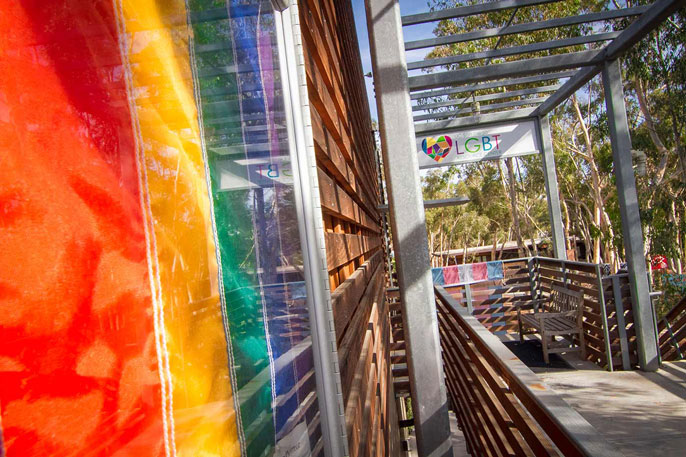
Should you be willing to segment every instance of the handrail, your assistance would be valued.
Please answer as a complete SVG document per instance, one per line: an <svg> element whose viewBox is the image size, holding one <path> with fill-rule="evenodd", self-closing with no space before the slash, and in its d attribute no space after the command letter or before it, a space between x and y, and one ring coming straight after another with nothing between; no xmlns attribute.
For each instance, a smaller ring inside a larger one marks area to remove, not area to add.
<svg viewBox="0 0 686 457"><path fill-rule="evenodd" d="M518 415L523 408L530 417L520 416L523 428L517 427L517 432L522 434L519 438L509 435L509 441L497 442L505 446L517 446L524 442L533 448L531 440L520 441L522 437L531 436L536 440L542 439L535 454L548 455L579 456L622 456L620 452L610 446L598 432L586 420L540 380L533 372L514 356L500 340L492 334L463 308L441 286L435 286L435 293L439 307L439 325L443 334L442 345L446 362L446 373L450 386L465 380L449 379L460 369L473 370L472 360L463 360L466 353L475 349L474 357L489 364L485 371L480 374L491 387L491 391L485 392L487 399L500 402L493 411L505 411ZM472 452L478 452L474 445L484 437L468 436ZM465 399L452 398L454 402L464 405L476 406ZM494 434L484 428L483 433L490 434L490 441L497 441ZM457 369L447 362L460 362L466 363ZM468 418L474 411L463 411L459 417ZM474 431L463 425L466 435L474 435ZM459 353L455 343L463 345L464 352ZM498 385L502 382L506 383L506 394ZM441 312L448 314L454 321L447 320L445 314L441 320ZM466 337L460 342L458 332ZM458 395L453 388L450 397ZM456 339L445 341L449 335ZM501 433L512 433L511 429ZM481 420L487 422L483 414ZM484 410L487 416L491 412Z"/></svg>
<svg viewBox="0 0 686 457"><path fill-rule="evenodd" d="M598 264L586 262L574 261L567 260L563 259L553 258L541 256L536 256L537 259L549 261L554 262L558 262L564 264L580 266L591 267L595 268Z"/></svg>

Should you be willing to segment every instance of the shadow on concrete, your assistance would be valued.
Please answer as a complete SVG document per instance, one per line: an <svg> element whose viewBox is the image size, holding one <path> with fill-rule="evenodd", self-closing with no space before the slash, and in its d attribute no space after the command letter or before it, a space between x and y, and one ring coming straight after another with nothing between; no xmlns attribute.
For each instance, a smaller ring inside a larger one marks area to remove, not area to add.
<svg viewBox="0 0 686 457"><path fill-rule="evenodd" d="M667 365L656 373L633 372L611 372L594 370L568 371L539 373L542 379L555 390L575 409L612 443L616 446L628 457L636 456L683 457L686 453L686 389L680 382L686 381L686 364L679 366Z"/></svg>

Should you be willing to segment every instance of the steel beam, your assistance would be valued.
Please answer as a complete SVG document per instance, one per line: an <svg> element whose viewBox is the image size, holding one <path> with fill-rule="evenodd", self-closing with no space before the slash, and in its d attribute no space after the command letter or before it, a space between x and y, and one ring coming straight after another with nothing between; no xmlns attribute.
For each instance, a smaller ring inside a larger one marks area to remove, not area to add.
<svg viewBox="0 0 686 457"><path fill-rule="evenodd" d="M482 115L458 118L449 120L414 124L414 129L417 134L426 135L443 130L498 123L512 121L531 119L535 108L520 109Z"/></svg>
<svg viewBox="0 0 686 457"><path fill-rule="evenodd" d="M536 31L548 29L608 20L632 16L640 15L648 10L651 6L639 6L629 8L604 11L574 16L570 16L542 21L518 24L507 26L481 30L459 34L412 41L405 43L405 50L412 50L446 45L483 39Z"/></svg>
<svg viewBox="0 0 686 457"><path fill-rule="evenodd" d="M414 129L413 125L399 5L398 0L365 0L366 10L382 147L393 235L393 243L398 275L411 391L419 457L450 457L452 453L446 389L440 349L436 306L434 294Z"/></svg>
<svg viewBox="0 0 686 457"><path fill-rule="evenodd" d="M569 78L575 75L577 71L565 71L563 72L551 73L541 75L510 79L491 82L454 87L438 90L434 90L422 92L416 92L411 94L411 99L418 99L443 96L455 94L473 92L483 90L531 83Z"/></svg>
<svg viewBox="0 0 686 457"><path fill-rule="evenodd" d="M477 52L433 59L427 59L415 62L408 63L408 70L413 70L444 65L449 65L483 59L489 59L550 50L559 48L610 40L616 38L622 32L618 31L610 32L596 34L542 42L519 46L513 46L499 49Z"/></svg>
<svg viewBox="0 0 686 457"><path fill-rule="evenodd" d="M539 142L542 152L541 156L543 165L545 187L550 220L552 241L555 258L565 260L567 259L565 238L560 201L553 146L548 117L537 118L537 130L539 137Z"/></svg>
<svg viewBox="0 0 686 457"><path fill-rule="evenodd" d="M558 89L562 85L551 85L549 86L537 87L526 89L496 93L473 97L469 96L465 97L462 101L456 103L457 99L452 99L445 102L417 105L412 106L413 111L423 111L443 107L455 107L463 105L467 103L497 100L527 95L549 92L553 92Z"/></svg>
<svg viewBox="0 0 686 457"><path fill-rule="evenodd" d="M632 147L626 112L620 64L618 60L605 62L602 72L613 158L622 227L623 241L628 269L634 317L638 342L639 364L643 371L655 371L659 368L658 352L646 266L641 221L631 154Z"/></svg>
<svg viewBox="0 0 686 457"><path fill-rule="evenodd" d="M546 97L541 97L537 98L527 98L508 102L488 104L479 107L479 112L491 111L504 108L510 108L522 106L539 104L546 100ZM416 116L412 119L416 121L438 119L442 119L461 114L467 114L473 112L472 108L463 108L465 109L451 110Z"/></svg>
<svg viewBox="0 0 686 457"><path fill-rule="evenodd" d="M410 90L423 90L455 84L467 84L484 81L544 73L596 65L602 62L601 51L583 51L550 56L471 68L409 77Z"/></svg>
<svg viewBox="0 0 686 457"><path fill-rule="evenodd" d="M423 203L424 208L427 209L438 208L463 205L469 203L470 199L464 196L459 197L449 198L443 199L429 200L425 200ZM384 204L377 206L378 210L383 213L387 213L389 210L389 205Z"/></svg>
<svg viewBox="0 0 686 457"><path fill-rule="evenodd" d="M679 9L686 6L686 0L658 0L643 14L602 50L600 57L603 61L614 60L620 57L635 44L657 27L667 18ZM540 116L546 115L602 71L603 64L581 70L567 82L543 104L537 108L535 115Z"/></svg>
<svg viewBox="0 0 686 457"><path fill-rule="evenodd" d="M510 9L549 3L553 3L560 0L506 0L481 3L475 5L459 7L418 14L410 15L402 17L402 22L403 26L411 25L429 22L433 22L445 19L464 17L491 12L495 12Z"/></svg>

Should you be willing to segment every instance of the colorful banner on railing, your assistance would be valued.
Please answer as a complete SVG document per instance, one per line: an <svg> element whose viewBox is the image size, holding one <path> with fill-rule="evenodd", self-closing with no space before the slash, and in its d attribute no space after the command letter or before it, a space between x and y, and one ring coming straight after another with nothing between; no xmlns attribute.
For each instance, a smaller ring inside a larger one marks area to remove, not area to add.
<svg viewBox="0 0 686 457"><path fill-rule="evenodd" d="M502 279L504 278L503 265L502 261L487 262L457 265L453 265L445 267L432 268L432 275L434 284L441 285L454 285L469 284L478 282Z"/></svg>
<svg viewBox="0 0 686 457"><path fill-rule="evenodd" d="M274 16L270 2L234 0L218 4L212 0L0 1L0 311L0 455L15 456L224 456L307 455L320 444L314 370L292 182L286 171L290 163ZM239 186L225 176L226 161L243 180Z"/></svg>

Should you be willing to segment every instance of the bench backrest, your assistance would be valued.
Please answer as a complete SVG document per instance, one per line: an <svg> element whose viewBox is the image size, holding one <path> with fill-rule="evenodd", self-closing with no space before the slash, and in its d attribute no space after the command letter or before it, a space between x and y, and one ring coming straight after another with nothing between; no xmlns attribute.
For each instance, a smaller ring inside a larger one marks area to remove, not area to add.
<svg viewBox="0 0 686 457"><path fill-rule="evenodd" d="M582 312L583 297L583 293L562 287L558 286L553 286L547 311L552 313L573 312Z"/></svg>

